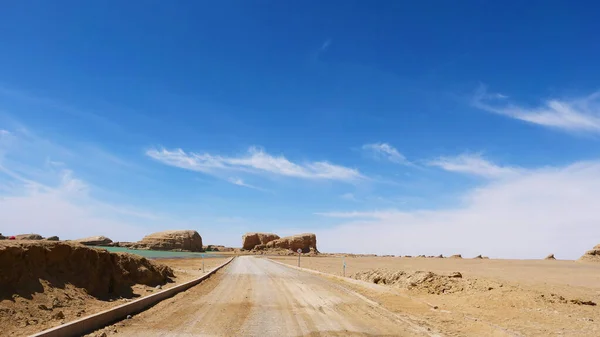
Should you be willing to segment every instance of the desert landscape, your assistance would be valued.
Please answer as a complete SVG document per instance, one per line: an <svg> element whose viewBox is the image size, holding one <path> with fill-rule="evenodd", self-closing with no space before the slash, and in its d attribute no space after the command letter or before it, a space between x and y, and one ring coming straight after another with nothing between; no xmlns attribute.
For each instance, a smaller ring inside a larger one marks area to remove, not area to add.
<svg viewBox="0 0 600 337"><path fill-rule="evenodd" d="M307 233L284 237L271 233L245 233L238 248L203 244L201 234L192 230L153 232L137 242L117 243L105 236L66 241L34 234L2 236L0 242L0 327L6 336L27 336L83 318L166 290L202 277L222 265L226 265L198 284L135 314L86 332L90 336L165 336L174 335L253 336L257 335L324 336L599 336L600 329L600 245L586 251L578 261L556 260L553 255L537 260L512 260L490 259L480 256L467 258L457 254L453 256L407 257L363 255L318 252L316 235ZM160 254L165 252L195 254L176 258L147 258L140 256L144 252ZM109 252L116 247L126 247L125 252Z"/></svg>

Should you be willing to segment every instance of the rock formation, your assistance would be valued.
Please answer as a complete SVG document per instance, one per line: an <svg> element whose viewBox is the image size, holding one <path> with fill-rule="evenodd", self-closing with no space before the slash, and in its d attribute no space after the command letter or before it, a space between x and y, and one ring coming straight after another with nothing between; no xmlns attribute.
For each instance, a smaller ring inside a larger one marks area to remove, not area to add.
<svg viewBox="0 0 600 337"><path fill-rule="evenodd" d="M461 254L458 254L450 256L450 258L458 259L462 259L462 258Z"/></svg>
<svg viewBox="0 0 600 337"><path fill-rule="evenodd" d="M7 237L3 236L0 232L0 240L5 240L6 238Z"/></svg>
<svg viewBox="0 0 600 337"><path fill-rule="evenodd" d="M59 237L57 236L52 236L45 239L47 241L59 241Z"/></svg>
<svg viewBox="0 0 600 337"><path fill-rule="evenodd" d="M258 245L265 245L270 242L281 238L277 235L272 233L246 233L242 238L242 248L248 250L252 250Z"/></svg>
<svg viewBox="0 0 600 337"><path fill-rule="evenodd" d="M157 232L146 236L140 241L129 247L135 249L160 250L167 250L184 251L199 252L203 251L202 239L198 232L193 230L168 230L170 231Z"/></svg>
<svg viewBox="0 0 600 337"><path fill-rule="evenodd" d="M110 244L114 241L104 236L91 236L93 237L82 238L82 239L74 240L72 241L88 246L105 246Z"/></svg>
<svg viewBox="0 0 600 337"><path fill-rule="evenodd" d="M20 234L15 236L17 240L42 240L43 238L41 235L37 234Z"/></svg>
<svg viewBox="0 0 600 337"><path fill-rule="evenodd" d="M483 259L482 255L476 255L478 256L474 257L474 259Z"/></svg>
<svg viewBox="0 0 600 337"><path fill-rule="evenodd" d="M556 260L555 256L553 255L555 254L552 254L548 255L546 258L545 256L545 260Z"/></svg>
<svg viewBox="0 0 600 337"><path fill-rule="evenodd" d="M586 252L579 260L582 261L596 262L600 262L600 243L593 248L593 249Z"/></svg>
<svg viewBox="0 0 600 337"><path fill-rule="evenodd" d="M266 244L266 248L269 249L277 248L282 249L288 249L294 251L301 249L303 253L315 252L316 253L318 252L317 245L316 235L311 233L305 233L286 237L271 241Z"/></svg>

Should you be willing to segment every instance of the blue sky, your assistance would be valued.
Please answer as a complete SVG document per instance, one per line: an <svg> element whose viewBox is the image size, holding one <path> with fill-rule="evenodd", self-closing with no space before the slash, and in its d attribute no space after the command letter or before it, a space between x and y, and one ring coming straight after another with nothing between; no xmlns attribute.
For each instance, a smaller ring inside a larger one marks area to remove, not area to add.
<svg viewBox="0 0 600 337"><path fill-rule="evenodd" d="M600 191L600 119L598 6L595 2L539 1L518 2L464 1L450 4L439 1L403 2L336 1L292 3L280 1L224 1L213 3L196 1L60 2L24 1L0 4L0 208L2 233L35 232L67 238L100 234L119 240L135 240L152 231L173 228L197 229L207 243L237 245L245 231L273 231L282 235L308 231L317 232L321 250L397 254L481 254L502 257L539 257L555 252L559 258L575 258L600 241L597 211Z"/></svg>

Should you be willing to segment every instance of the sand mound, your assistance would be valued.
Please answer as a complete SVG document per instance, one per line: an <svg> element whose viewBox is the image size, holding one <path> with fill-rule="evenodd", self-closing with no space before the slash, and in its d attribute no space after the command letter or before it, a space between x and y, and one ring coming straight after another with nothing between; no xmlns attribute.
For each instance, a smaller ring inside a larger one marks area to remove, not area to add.
<svg viewBox="0 0 600 337"><path fill-rule="evenodd" d="M543 259L548 260L556 260L555 256L553 255L555 254L551 254L547 256Z"/></svg>
<svg viewBox="0 0 600 337"><path fill-rule="evenodd" d="M359 272L352 275L351 278L366 281L372 283L384 285L394 286L411 290L415 290L437 295L444 294L450 294L472 289L478 289L483 290L490 289L483 286L463 279L461 273L455 272L448 275L441 275L430 272L422 271L411 272L399 271L392 271L385 269L373 269L367 271Z"/></svg>
<svg viewBox="0 0 600 337"><path fill-rule="evenodd" d="M600 244L595 246L592 250L587 251L582 257L580 257L579 261L596 262L600 262Z"/></svg>
<svg viewBox="0 0 600 337"><path fill-rule="evenodd" d="M131 248L136 249L163 250L190 251L195 252L199 252L203 251L202 238L198 232L193 230L170 230L168 231L158 232L145 236L142 240L131 246Z"/></svg>
<svg viewBox="0 0 600 337"><path fill-rule="evenodd" d="M242 238L242 248L248 250L252 250L258 245L266 245L268 242L279 239L281 238L277 235L272 233L246 233Z"/></svg>

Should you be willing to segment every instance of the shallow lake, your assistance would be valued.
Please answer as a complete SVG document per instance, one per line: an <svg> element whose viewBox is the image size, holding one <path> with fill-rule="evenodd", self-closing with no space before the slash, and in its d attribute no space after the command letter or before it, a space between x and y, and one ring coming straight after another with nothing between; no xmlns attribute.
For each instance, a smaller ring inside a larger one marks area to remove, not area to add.
<svg viewBox="0 0 600 337"><path fill-rule="evenodd" d="M110 252L125 252L139 255L144 257L153 259L160 258L210 258L223 257L223 255L216 253L209 253L187 252L165 251L143 250L129 249L125 247L106 247L100 246L96 248L106 249Z"/></svg>

